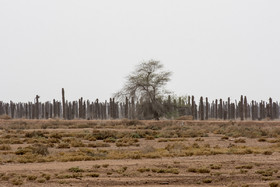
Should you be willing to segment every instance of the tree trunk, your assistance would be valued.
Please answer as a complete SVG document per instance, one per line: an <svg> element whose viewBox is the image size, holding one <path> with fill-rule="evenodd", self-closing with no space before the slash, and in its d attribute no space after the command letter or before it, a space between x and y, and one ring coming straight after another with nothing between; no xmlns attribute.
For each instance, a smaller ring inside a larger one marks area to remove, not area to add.
<svg viewBox="0 0 280 187"><path fill-rule="evenodd" d="M63 107L62 105L63 109L63 119L66 119L66 113L65 100L65 95L64 88L62 88L62 103Z"/></svg>

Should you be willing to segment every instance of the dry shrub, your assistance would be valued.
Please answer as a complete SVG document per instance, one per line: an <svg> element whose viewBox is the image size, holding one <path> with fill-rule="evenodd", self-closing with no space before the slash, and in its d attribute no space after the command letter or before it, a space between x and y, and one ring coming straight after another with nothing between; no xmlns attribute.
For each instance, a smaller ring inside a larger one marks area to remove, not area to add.
<svg viewBox="0 0 280 187"><path fill-rule="evenodd" d="M29 175L31 176L27 176L27 180L31 181L35 181L37 178L37 176L33 175Z"/></svg>
<svg viewBox="0 0 280 187"><path fill-rule="evenodd" d="M182 138L162 138L164 139L159 139L158 142L175 142L186 141L186 139Z"/></svg>
<svg viewBox="0 0 280 187"><path fill-rule="evenodd" d="M212 183L212 179L203 179L203 183Z"/></svg>
<svg viewBox="0 0 280 187"><path fill-rule="evenodd" d="M270 185L268 186L273 187L278 187L279 183L275 182L272 182L268 184Z"/></svg>
<svg viewBox="0 0 280 187"><path fill-rule="evenodd" d="M46 179L46 180L50 180L51 177L50 174L46 174L44 173L40 176L42 177Z"/></svg>
<svg viewBox="0 0 280 187"><path fill-rule="evenodd" d="M213 169L217 170L221 169L222 165L220 164L217 165L216 163L216 165L212 164L210 164L210 168Z"/></svg>
<svg viewBox="0 0 280 187"><path fill-rule="evenodd" d="M2 144L4 145L0 145L0 150L11 150L11 149L10 145Z"/></svg>
<svg viewBox="0 0 280 187"><path fill-rule="evenodd" d="M141 149L141 152L145 154L154 152L157 150L152 146L148 145L144 147Z"/></svg>
<svg viewBox="0 0 280 187"><path fill-rule="evenodd" d="M92 136L98 140L103 140L108 138L112 138L117 139L117 136L115 136L119 133L116 131L105 131L94 130L93 129Z"/></svg>
<svg viewBox="0 0 280 187"><path fill-rule="evenodd" d="M36 137L34 138L42 137L46 137L43 132L39 131L34 131L32 132L27 132L25 135L26 138L31 138Z"/></svg>
<svg viewBox="0 0 280 187"><path fill-rule="evenodd" d="M189 115L185 115L187 116L181 116L175 120L193 120L193 116Z"/></svg>
<svg viewBox="0 0 280 187"><path fill-rule="evenodd" d="M87 148L80 148L79 150L75 151L68 152L64 152L57 157L56 160L64 162L73 161L84 161L97 160L106 159L107 157L108 151L104 150L100 150L100 149L95 150Z"/></svg>
<svg viewBox="0 0 280 187"><path fill-rule="evenodd" d="M88 123L80 123L82 124L77 124L69 126L69 128L74 128L72 129L79 128L81 129L86 128L91 128L92 126L92 124Z"/></svg>
<svg viewBox="0 0 280 187"><path fill-rule="evenodd" d="M45 156L49 154L48 147L46 145L40 144L36 144L34 145L33 145L32 149L32 153L35 154L41 155Z"/></svg>
<svg viewBox="0 0 280 187"><path fill-rule="evenodd" d="M85 133L75 133L74 137L77 138L84 138L89 135L91 134Z"/></svg>
<svg viewBox="0 0 280 187"><path fill-rule="evenodd" d="M221 140L228 140L230 138L228 136L225 136L221 137Z"/></svg>
<svg viewBox="0 0 280 187"><path fill-rule="evenodd" d="M109 164L103 164L102 167L104 168L108 168Z"/></svg>
<svg viewBox="0 0 280 187"><path fill-rule="evenodd" d="M152 171L151 170L150 168L138 168L137 171L141 173L148 172Z"/></svg>
<svg viewBox="0 0 280 187"><path fill-rule="evenodd" d="M272 155L274 153L271 151L264 151L263 154L266 155Z"/></svg>
<svg viewBox="0 0 280 187"><path fill-rule="evenodd" d="M146 136L145 140L153 140L156 139L152 136Z"/></svg>
<svg viewBox="0 0 280 187"><path fill-rule="evenodd" d="M150 170L155 173L168 173L175 174L179 174L179 170L176 168L172 168L162 169L154 168Z"/></svg>
<svg viewBox="0 0 280 187"><path fill-rule="evenodd" d="M84 172L84 170L79 168L80 167L72 167L68 169L68 171L77 173L78 172Z"/></svg>
<svg viewBox="0 0 280 187"><path fill-rule="evenodd" d="M99 177L99 174L95 173L89 173L85 176L93 177L94 178Z"/></svg>
<svg viewBox="0 0 280 187"><path fill-rule="evenodd" d="M238 146L234 146L227 149L227 154L238 154L242 155L245 154L250 154L254 153L254 150L252 148L244 146L240 147Z"/></svg>
<svg viewBox="0 0 280 187"><path fill-rule="evenodd" d="M59 143L57 146L57 148L62 149L69 149L70 147L71 146L67 143Z"/></svg>
<svg viewBox="0 0 280 187"><path fill-rule="evenodd" d="M194 148L198 149L199 148L200 148L199 144L195 143L193 143L191 147Z"/></svg>
<svg viewBox="0 0 280 187"><path fill-rule="evenodd" d="M48 141L48 143L59 143L61 141L59 139L55 138L49 138Z"/></svg>
<svg viewBox="0 0 280 187"><path fill-rule="evenodd" d="M161 130L162 128L162 126L158 125L148 125L143 128L156 131L157 130Z"/></svg>
<svg viewBox="0 0 280 187"><path fill-rule="evenodd" d="M66 154L62 156L59 158L58 159L59 161L66 162L82 161L84 161L97 160L93 157L82 154L70 153L72 154Z"/></svg>
<svg viewBox="0 0 280 187"><path fill-rule="evenodd" d="M140 125L144 125L144 123L139 120L135 120L123 119L122 121L121 119L121 124L125 125L126 126L133 126Z"/></svg>
<svg viewBox="0 0 280 187"><path fill-rule="evenodd" d="M71 173L73 174L68 174L56 175L56 178L59 179L68 179L73 178L80 179L84 176L83 175L82 173Z"/></svg>
<svg viewBox="0 0 280 187"><path fill-rule="evenodd" d="M190 168L186 171L190 172L197 173L210 173L210 170L206 168Z"/></svg>
<svg viewBox="0 0 280 187"><path fill-rule="evenodd" d="M85 145L81 140L77 140L75 139L71 141L71 146L74 147L85 147Z"/></svg>
<svg viewBox="0 0 280 187"><path fill-rule="evenodd" d="M18 147L16 151L15 152L16 155L23 155L27 153L31 153L32 151L32 147L30 146L23 148L22 147Z"/></svg>
<svg viewBox="0 0 280 187"><path fill-rule="evenodd" d="M46 181L46 179L44 178L38 178L37 181L39 183L45 183Z"/></svg>
<svg viewBox="0 0 280 187"><path fill-rule="evenodd" d="M243 165L239 166L236 166L236 169L252 169L253 167L253 165Z"/></svg>
<svg viewBox="0 0 280 187"><path fill-rule="evenodd" d="M88 147L92 147L94 148L99 147L110 147L110 144L98 142L96 143L90 143L86 146Z"/></svg>
<svg viewBox="0 0 280 187"><path fill-rule="evenodd" d="M13 185L22 185L23 184L23 180L19 178L17 179L12 179L11 182Z"/></svg>
<svg viewBox="0 0 280 187"><path fill-rule="evenodd" d="M132 138L123 138L118 140L117 139L116 145L117 147L126 146L139 146L139 144L135 144L138 142L138 139Z"/></svg>
<svg viewBox="0 0 280 187"><path fill-rule="evenodd" d="M23 144L24 142L18 138L14 138L16 139L11 139L10 142L10 144Z"/></svg>
<svg viewBox="0 0 280 187"><path fill-rule="evenodd" d="M203 141L205 140L201 138L197 138L197 139L194 140L196 141Z"/></svg>
<svg viewBox="0 0 280 187"><path fill-rule="evenodd" d="M274 128L274 130L272 132L271 130L266 128L268 126L264 126L260 128L260 125L255 123L244 122L243 124L238 124L234 123L232 124L228 123L217 125L214 126L214 132L217 134L223 134L227 136L234 137L241 137L256 138L260 138L265 136L268 137L276 137L278 133L280 133L276 130L280 128Z"/></svg>
<svg viewBox="0 0 280 187"><path fill-rule="evenodd" d="M1 178L2 181L9 181L10 177L9 175L3 175Z"/></svg>
<svg viewBox="0 0 280 187"><path fill-rule="evenodd" d="M264 138L259 138L258 141L261 142L265 142L268 141Z"/></svg>
<svg viewBox="0 0 280 187"><path fill-rule="evenodd" d="M102 140L107 143L115 143L116 141L116 139L111 137L108 137L110 138L106 138L105 140Z"/></svg>
<svg viewBox="0 0 280 187"><path fill-rule="evenodd" d="M142 128L146 129L149 129L154 131L157 130L161 130L167 127L169 127L173 125L174 125L175 121L169 120L163 120L161 121L148 121L144 127Z"/></svg>
<svg viewBox="0 0 280 187"><path fill-rule="evenodd" d="M237 139L233 142L238 143L246 143L246 140L244 139L238 138L240 139Z"/></svg>
<svg viewBox="0 0 280 187"><path fill-rule="evenodd" d="M128 154L128 158L131 159L141 159L142 156L141 155L139 152L133 152L132 154Z"/></svg>
<svg viewBox="0 0 280 187"><path fill-rule="evenodd" d="M260 170L256 171L256 173L261 175L265 177L272 176L274 172L272 169L268 169L266 170Z"/></svg>
<svg viewBox="0 0 280 187"><path fill-rule="evenodd" d="M0 115L0 119L5 120L10 120L12 118L8 115L4 114L2 115Z"/></svg>
<svg viewBox="0 0 280 187"><path fill-rule="evenodd" d="M169 152L170 156L184 156L186 153L185 152L187 148L184 144L180 143L175 143L173 144L169 144L165 147L165 151L166 150Z"/></svg>
<svg viewBox="0 0 280 187"><path fill-rule="evenodd" d="M18 147L17 151L15 151L15 154L18 155L24 155L30 153L28 154L39 155L45 156L49 154L48 147L46 145L40 144L35 144L35 145L24 147L26 148Z"/></svg>
<svg viewBox="0 0 280 187"><path fill-rule="evenodd" d="M278 137L277 139L273 139L268 141L270 143L279 143L280 141L280 139Z"/></svg>
<svg viewBox="0 0 280 187"><path fill-rule="evenodd" d="M27 153L18 157L16 161L20 163L33 163L37 161L38 159L38 155L30 153L30 152Z"/></svg>
<svg viewBox="0 0 280 187"><path fill-rule="evenodd" d="M87 134L84 138L85 140L92 141L96 141L96 138L91 134Z"/></svg>
<svg viewBox="0 0 280 187"><path fill-rule="evenodd" d="M62 135L58 133L53 133L52 134L51 133L49 137L51 138L60 139L62 138Z"/></svg>
<svg viewBox="0 0 280 187"><path fill-rule="evenodd" d="M184 144L180 143L175 143L173 144L169 144L164 148L169 151L174 150L180 150L187 149L187 148Z"/></svg>

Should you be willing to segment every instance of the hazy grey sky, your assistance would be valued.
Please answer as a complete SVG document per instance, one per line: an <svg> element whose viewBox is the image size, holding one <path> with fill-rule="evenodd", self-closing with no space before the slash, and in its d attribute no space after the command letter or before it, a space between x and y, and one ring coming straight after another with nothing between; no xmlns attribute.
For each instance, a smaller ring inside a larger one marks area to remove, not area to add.
<svg viewBox="0 0 280 187"><path fill-rule="evenodd" d="M166 86L178 95L207 96L211 99L220 98L226 99L229 95L232 99L239 98L241 94L247 95L249 100L267 100L269 96L276 100L280 100L279 76L280 64L280 0L147 0L19 0L0 0L0 101L33 101L36 94L40 95L42 101L57 99L61 100L61 87L65 88L67 100L75 100L82 96L86 99L94 100L98 98L103 101L121 88L126 77L139 62L152 59L159 60L164 64L165 68L173 72L172 81Z"/></svg>

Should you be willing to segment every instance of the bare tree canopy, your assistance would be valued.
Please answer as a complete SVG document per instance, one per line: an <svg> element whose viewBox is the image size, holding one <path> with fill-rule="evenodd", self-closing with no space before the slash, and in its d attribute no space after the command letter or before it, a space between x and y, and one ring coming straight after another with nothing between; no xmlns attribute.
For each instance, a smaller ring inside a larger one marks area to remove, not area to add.
<svg viewBox="0 0 280 187"><path fill-rule="evenodd" d="M147 62L143 62L136 66L136 70L126 77L126 82L123 88L118 92L114 95L118 99L123 100L127 97L129 98L133 98L139 101L146 106L144 108L151 110L154 118L158 119L160 114L162 110L162 105L160 101L166 92L165 86L169 80L172 73L169 71L164 71L163 66L159 61L151 60Z"/></svg>

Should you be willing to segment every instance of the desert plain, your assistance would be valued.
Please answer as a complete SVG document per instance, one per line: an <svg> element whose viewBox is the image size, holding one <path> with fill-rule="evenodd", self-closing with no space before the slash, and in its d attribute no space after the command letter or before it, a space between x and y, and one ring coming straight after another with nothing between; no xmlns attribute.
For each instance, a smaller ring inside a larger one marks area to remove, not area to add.
<svg viewBox="0 0 280 187"><path fill-rule="evenodd" d="M81 187L102 186L116 187L121 186L129 186L138 187L147 186L151 187L168 186L229 186L233 187L264 186L277 187L280 183L280 121L219 121L173 120L145 121L124 119L120 120L68 120L52 119L46 120L0 119L0 186L50 186L54 187L73 186Z"/></svg>

